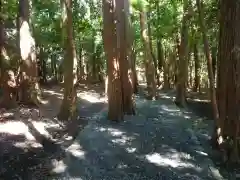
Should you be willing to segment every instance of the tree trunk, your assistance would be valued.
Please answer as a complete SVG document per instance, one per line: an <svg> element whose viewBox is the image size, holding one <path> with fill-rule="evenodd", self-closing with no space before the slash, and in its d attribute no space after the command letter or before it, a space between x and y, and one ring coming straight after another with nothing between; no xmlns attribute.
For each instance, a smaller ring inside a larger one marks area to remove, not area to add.
<svg viewBox="0 0 240 180"><path fill-rule="evenodd" d="M39 47L40 51L39 53L40 69L39 75L40 77L40 83L44 83L43 84L47 82L47 78L46 77L47 73L47 69L46 62L44 55L43 47Z"/></svg>
<svg viewBox="0 0 240 180"><path fill-rule="evenodd" d="M183 9L184 13L182 21L181 34L181 40L179 50L179 61L178 78L176 96L176 104L180 106L185 107L186 105L186 91L187 73L187 55L188 37L188 22L190 17L188 12L189 4L188 0L184 0L184 5Z"/></svg>
<svg viewBox="0 0 240 180"><path fill-rule="evenodd" d="M66 49L63 63L64 73L64 98L61 105L60 111L58 115L58 118L62 120L69 120L76 119L77 117L77 109L76 105L77 95L76 91L75 84L77 81L77 62L76 53L73 34L73 30L72 11L72 0L62 0L61 3L62 3L63 11L63 19L64 41L65 49Z"/></svg>
<svg viewBox="0 0 240 180"><path fill-rule="evenodd" d="M83 63L82 62L83 50L82 45L80 45L79 50L78 64L77 67L78 81L81 81L83 79L84 75Z"/></svg>
<svg viewBox="0 0 240 180"><path fill-rule="evenodd" d="M145 69L147 85L148 97L148 99L152 99L157 97L156 86L155 73L155 69L153 61L151 54L151 52L148 34L147 18L146 11L145 13L143 9L140 13L140 18L141 36L143 41L144 51L145 56L144 57Z"/></svg>
<svg viewBox="0 0 240 180"><path fill-rule="evenodd" d="M163 63L163 84L164 82L163 87L164 90L168 90L170 88L169 77L169 72L170 74L169 69L170 58L172 57L168 56L167 58L167 51L165 51L165 55Z"/></svg>
<svg viewBox="0 0 240 180"><path fill-rule="evenodd" d="M212 64L213 75L214 83L215 83L216 76L217 64L217 59L216 55L217 51L216 53L217 50L216 47L212 47L211 50Z"/></svg>
<svg viewBox="0 0 240 180"><path fill-rule="evenodd" d="M130 35L130 31L129 14L129 4L128 0L124 0L120 1L116 1L116 14L118 22L116 27L117 33L117 37L119 53L120 63L121 82L122 84L123 110L125 114L131 115L135 114L132 97L133 93L133 90L131 82L131 73L133 73L128 71L131 71L130 65L131 61L130 57L132 48L132 44Z"/></svg>
<svg viewBox="0 0 240 180"><path fill-rule="evenodd" d="M0 86L1 86L3 82L2 82L4 74L4 67L3 69L4 63L3 64L4 58L4 21L2 17L2 15L0 17ZM2 14L3 12L2 13L2 8L0 8L0 13ZM2 2L0 0L0 6L2 6Z"/></svg>
<svg viewBox="0 0 240 180"><path fill-rule="evenodd" d="M223 137L224 142L223 144L228 155L228 159L235 162L239 162L240 153L240 149L239 138L240 134L239 130L240 126L239 120L240 116L239 106L240 108L240 76L239 78L240 70L240 57L239 53L240 39L240 18L240 5L238 1L231 0L229 1L221 1L220 14L220 33L219 44L218 57L219 67L218 90L218 99L219 117L219 121L217 124L218 131ZM218 142L222 144L222 141Z"/></svg>
<svg viewBox="0 0 240 180"><path fill-rule="evenodd" d="M156 27L157 35L157 56L158 60L157 62L157 66L154 67L158 69L159 78L158 85L159 86L161 86L160 78L162 78L163 69L164 59L164 55L162 43L162 35L160 30L161 20L160 18L161 16L159 1L154 2L156 3L157 19L157 24L158 26Z"/></svg>
<svg viewBox="0 0 240 180"><path fill-rule="evenodd" d="M114 0L102 0L103 8L103 30L104 48L107 60L107 71L108 76L107 83L108 105L108 119L112 120L113 121L119 121L123 119L124 112L123 111L123 104L122 89L121 85L120 68L120 60L117 51L117 37L115 31L116 27L115 26L115 17L114 13L115 5Z"/></svg>
<svg viewBox="0 0 240 180"><path fill-rule="evenodd" d="M35 47L35 43L34 39L31 34L30 30L29 19L29 0L19 0L19 17L18 21L19 25L18 24L19 30L19 38L20 42L19 43L21 58L19 82L20 83L19 87L20 91L19 95L20 97L20 101L25 104L33 104L31 103L37 104L38 102L39 89L38 78L37 65Z"/></svg>
<svg viewBox="0 0 240 180"><path fill-rule="evenodd" d="M136 94L138 91L138 79L136 69L136 52L134 48L132 48L131 61L132 76L132 80L133 92L134 93Z"/></svg>
<svg viewBox="0 0 240 180"><path fill-rule="evenodd" d="M199 92L200 90L200 63L198 54L197 43L195 43L194 46L194 63L195 71L194 86L194 90L195 92Z"/></svg>
<svg viewBox="0 0 240 180"><path fill-rule="evenodd" d="M155 73L156 77L157 85L160 86L160 76L158 72L157 65L157 60L153 51L152 36L151 28L151 24L149 20L148 23L148 28L149 44L151 54L155 69ZM150 12L146 13L148 14L148 19L150 19Z"/></svg>
<svg viewBox="0 0 240 180"><path fill-rule="evenodd" d="M162 44L161 39L162 38L158 37L157 42L157 52L158 56L156 57L158 57L158 61L157 66L159 73L159 78L160 78L163 71L164 58L164 54ZM160 80L159 81L158 87L159 86L161 85Z"/></svg>
<svg viewBox="0 0 240 180"><path fill-rule="evenodd" d="M215 89L213 72L212 65L212 59L210 50L205 27L203 14L202 9L202 5L200 1L201 0L196 0L196 2L199 14L199 19L200 29L202 33L203 37L204 47L205 54L207 59L208 75L209 79L210 89L209 88L211 100L212 106L213 116L215 121L216 131L219 131L217 130L220 126L219 118L219 114L217 104L216 93ZM216 132L215 132L213 136L215 140L215 137L218 139L221 135Z"/></svg>

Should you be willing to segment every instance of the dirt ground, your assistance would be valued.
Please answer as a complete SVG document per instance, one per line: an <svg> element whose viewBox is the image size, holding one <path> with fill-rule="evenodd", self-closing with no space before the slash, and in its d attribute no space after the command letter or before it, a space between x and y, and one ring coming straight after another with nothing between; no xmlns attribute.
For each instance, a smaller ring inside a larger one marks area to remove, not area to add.
<svg viewBox="0 0 240 180"><path fill-rule="evenodd" d="M35 179L41 179L43 174L46 178L54 173L49 170L55 169L53 166L54 162L64 158L64 151L63 149L69 146L78 133L87 123L85 117L79 117L75 121L65 122L58 121L56 117L60 107L63 97L63 89L57 85L53 87L42 87L42 93L41 104L37 107L29 107L21 105L17 108L9 110L4 109L0 109L0 160L1 158L0 167L0 179ZM89 87L85 86L80 86L77 92L81 95L91 90L101 92L102 87L94 86Z"/></svg>

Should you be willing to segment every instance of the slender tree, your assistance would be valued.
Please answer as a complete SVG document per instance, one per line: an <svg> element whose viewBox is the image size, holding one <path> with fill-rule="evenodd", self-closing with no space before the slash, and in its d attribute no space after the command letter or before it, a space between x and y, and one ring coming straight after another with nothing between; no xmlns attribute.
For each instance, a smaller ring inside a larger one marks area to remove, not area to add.
<svg viewBox="0 0 240 180"><path fill-rule="evenodd" d="M218 125L219 123L219 115L217 105L216 94L214 82L214 78L212 60L211 54L207 37L206 32L206 30L203 18L202 4L201 4L200 0L197 0L196 2L198 11L199 13L199 19L200 29L202 33L203 37L204 47L205 54L207 59L208 75L209 79L210 89L209 88L211 98L213 114L215 120Z"/></svg>
<svg viewBox="0 0 240 180"><path fill-rule="evenodd" d="M120 1L116 1L116 18L118 22L116 25L116 29L118 45L117 49L119 49L120 67L121 81L122 87L123 105L123 109L124 113L130 115L135 114L133 103L132 94L133 96L133 87L131 83L131 74L132 74L130 65L131 61L131 54L132 48L131 35L130 22L129 24L130 19L129 8L129 0L124 0Z"/></svg>
<svg viewBox="0 0 240 180"><path fill-rule="evenodd" d="M77 113L76 100L77 96L76 91L75 84L77 81L77 66L76 62L77 62L75 47L73 34L73 30L72 9L72 0L63 0L61 1L63 10L62 16L63 28L63 38L64 36L63 42L66 50L65 51L63 66L64 70L64 99L63 99L59 114L58 113L58 118L62 120L69 120L73 119L77 117Z"/></svg>
<svg viewBox="0 0 240 180"><path fill-rule="evenodd" d="M141 33L141 37L143 42L144 50L144 59L146 78L147 83L148 99L152 99L157 97L156 86L155 68L151 53L150 42L148 30L148 26L147 22L148 22L147 18L146 7L142 7L140 10L140 21Z"/></svg>
<svg viewBox="0 0 240 180"><path fill-rule="evenodd" d="M189 2L188 0L184 0L183 3L183 12L184 12L182 20L181 35L181 39L179 49L179 53L178 74L177 81L178 79L177 85L176 104L177 104L184 107L186 104L186 91L187 73L187 55L188 37L188 30L189 18L191 17L189 11Z"/></svg>
<svg viewBox="0 0 240 180"><path fill-rule="evenodd" d="M30 14L30 9L29 0L19 0L19 15L18 19L19 35L19 45L21 58L20 65L20 73L19 77L20 85L20 91L19 95L20 97L20 101L24 103L34 103L34 104L38 103L38 98L39 92L37 64L36 58L35 45L35 41L33 37L32 36L31 30L29 22Z"/></svg>

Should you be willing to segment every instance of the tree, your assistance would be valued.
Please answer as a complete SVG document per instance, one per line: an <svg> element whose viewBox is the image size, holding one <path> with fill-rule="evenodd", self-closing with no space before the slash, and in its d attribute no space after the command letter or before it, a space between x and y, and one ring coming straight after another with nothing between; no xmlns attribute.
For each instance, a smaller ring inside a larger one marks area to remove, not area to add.
<svg viewBox="0 0 240 180"><path fill-rule="evenodd" d="M144 50L144 57L145 71L147 84L148 98L148 99L152 99L157 97L156 86L155 68L154 63L152 58L150 40L148 34L149 36L148 30L148 26L147 22L148 22L147 18L146 7L142 7L140 10L140 21L141 33L141 37L143 42Z"/></svg>
<svg viewBox="0 0 240 180"><path fill-rule="evenodd" d="M63 10L62 16L63 30L63 41L66 51L65 49L64 63L63 61L64 67L63 65L64 71L64 96L58 117L59 119L64 120L75 119L77 116L77 111L76 102L77 96L76 91L75 84L77 81L77 70L76 61L77 63L76 54L74 40L73 34L73 30L72 9L72 0L62 0L61 3Z"/></svg>
<svg viewBox="0 0 240 180"><path fill-rule="evenodd" d="M194 66L195 70L194 85L194 91L200 91L200 66L199 57L197 44L195 41L193 46L194 58Z"/></svg>
<svg viewBox="0 0 240 180"><path fill-rule="evenodd" d="M131 115L135 113L133 105L132 95L133 93L130 75L127 73L131 70L130 65L130 58L132 48L131 46L130 33L129 12L129 4L128 0L122 1L111 1L109 2L103 1L103 14L104 28L103 26L104 47L106 54L108 65L108 91L109 111L108 116L110 120L114 120L118 121L123 118L123 114L127 114Z"/></svg>
<svg viewBox="0 0 240 180"><path fill-rule="evenodd" d="M240 19L240 3L237 1L232 0L228 1L220 1L220 26L219 47L218 51L219 69L219 75L217 84L218 94L219 123L217 129L220 136L219 141L222 147L226 147L225 150L229 155L229 159L235 162L239 162L240 154L239 138L240 134L239 128L240 128L239 120L240 114L239 115L240 99L240 79L239 75L240 71L240 64L239 66L240 58L239 54L240 38L240 25L239 27ZM225 144L226 146L222 146Z"/></svg>
<svg viewBox="0 0 240 180"><path fill-rule="evenodd" d="M179 48L179 54L178 71L178 75L177 80L178 78L177 86L176 103L177 105L185 107L186 105L186 93L187 75L187 55L188 37L188 28L189 18L191 17L189 11L189 2L188 0L184 0L183 3L183 12L184 12L182 20L181 35L181 40Z"/></svg>
<svg viewBox="0 0 240 180"><path fill-rule="evenodd" d="M19 0L19 11L18 24L19 30L18 28L19 34L19 45L21 58L20 67L20 72L19 79L20 83L19 87L20 93L20 101L23 103L32 103L37 104L38 102L39 89L38 80L37 63L36 59L35 44L34 38L32 37L31 32L29 21L30 15L30 9L29 0Z"/></svg>
<svg viewBox="0 0 240 180"><path fill-rule="evenodd" d="M131 115L135 114L135 113L132 96L133 94L133 85L131 81L131 76L132 72L131 67L131 56L132 50L131 31L130 21L129 4L129 0L124 0L122 1L116 1L116 13L118 22L116 28L117 33L118 37L117 40L119 45L118 50L119 48L120 67L121 77L122 88L123 98L123 110L125 114Z"/></svg>
<svg viewBox="0 0 240 180"><path fill-rule="evenodd" d="M217 138L216 140L219 138L220 134L217 134L217 130L220 124L219 119L219 114L217 105L216 92L214 82L214 76L213 69L212 58L211 54L207 37L206 32L205 26L203 18L202 5L200 1L201 0L197 0L196 2L198 11L199 13L199 19L200 29L202 33L204 45L204 49L207 60L208 73L210 88L209 88L211 100L212 105L213 115L215 122L216 129L214 133L214 137L213 139Z"/></svg>
<svg viewBox="0 0 240 180"><path fill-rule="evenodd" d="M123 119L123 102L121 82L120 63L119 54L118 56L117 49L117 39L115 23L114 24L115 18L114 9L117 7L114 7L114 0L108 1L110 0L103 0L103 34L104 48L107 60L107 67L108 81L107 85L108 103L108 119L115 121L119 121Z"/></svg>

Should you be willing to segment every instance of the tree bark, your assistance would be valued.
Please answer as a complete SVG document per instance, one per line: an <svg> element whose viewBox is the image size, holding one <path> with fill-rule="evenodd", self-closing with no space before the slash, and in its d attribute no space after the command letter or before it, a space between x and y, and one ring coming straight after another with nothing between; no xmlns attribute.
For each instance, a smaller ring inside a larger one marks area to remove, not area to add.
<svg viewBox="0 0 240 180"><path fill-rule="evenodd" d="M34 39L31 34L29 22L29 15L30 17L29 10L29 0L19 0L19 16L18 20L19 26L18 24L19 30L19 41L20 39L19 45L21 57L20 70L20 78L19 76L20 82L19 88L20 90L20 101L25 104L37 104L38 102L39 89L38 78L37 65L35 47L35 43Z"/></svg>
<svg viewBox="0 0 240 180"><path fill-rule="evenodd" d="M123 114L124 116L123 107L123 100L122 93L120 67L120 61L119 56L117 52L117 37L115 31L116 27L115 26L115 17L114 13L115 5L114 0L102 0L103 8L103 30L104 48L107 60L107 75L108 73L107 82L108 106L108 119L114 121L118 121L123 120Z"/></svg>
<svg viewBox="0 0 240 180"><path fill-rule="evenodd" d="M134 48L132 48L131 57L131 63L132 75L132 79L133 93L136 93L134 94L138 93L138 79L136 69L136 52Z"/></svg>
<svg viewBox="0 0 240 180"><path fill-rule="evenodd" d="M155 73L155 69L153 61L151 54L150 44L149 42L148 31L147 20L147 16L146 11L145 13L143 9L140 13L140 19L141 35L143 42L144 50L144 58L145 68L146 78L147 84L148 98L149 99L157 98L156 86Z"/></svg>
<svg viewBox="0 0 240 180"><path fill-rule="evenodd" d="M218 54L219 70L219 74L217 86L218 90L218 98L219 120L217 124L218 134L223 135L219 137L219 142L227 153L228 155L227 159L235 162L239 162L240 153L240 149L239 138L240 134L239 130L240 126L239 120L240 116L239 106L240 108L240 79L239 75L240 71L240 55L239 51L240 43L240 18L240 5L238 1L231 0L229 1L221 1L220 8L220 33ZM223 138L223 141L220 139Z"/></svg>
<svg viewBox="0 0 240 180"><path fill-rule="evenodd" d="M217 50L216 47L212 47L211 50L212 64L213 75L214 83L215 83L216 74L217 66L217 59L216 55L217 51L216 53Z"/></svg>
<svg viewBox="0 0 240 180"><path fill-rule="evenodd" d="M58 116L59 119L64 120L72 120L77 118L77 109L76 105L77 95L76 91L75 84L77 81L77 64L76 51L74 41L73 31L72 10L72 0L62 0L61 3L62 3L63 11L63 20L64 40L65 50L66 48L63 64L64 64L63 68L64 72L64 98L62 102Z"/></svg>
<svg viewBox="0 0 240 180"><path fill-rule="evenodd" d="M209 92L210 90L210 94L212 106L213 115L215 122L216 130L213 136L218 138L216 140L220 137L220 134L215 134L217 130L220 126L219 118L219 114L217 104L216 94L214 82L214 78L212 66L212 59L210 50L205 27L203 14L202 9L202 5L200 1L201 0L196 0L197 7L199 14L199 19L200 29L202 33L204 45L204 49L207 60L208 74L210 87Z"/></svg>
<svg viewBox="0 0 240 180"><path fill-rule="evenodd" d="M158 64L157 65L157 60L153 50L152 38L152 34L151 25L150 21L148 21L148 28L149 44L151 54L155 69L155 73L156 77L155 76L157 83L157 85L160 86L160 76L158 72L157 66ZM148 15L148 19L150 19L150 12L148 12L147 15ZM150 10L151 12L151 9Z"/></svg>
<svg viewBox="0 0 240 180"><path fill-rule="evenodd" d="M130 31L129 14L129 4L128 0L124 0L120 1L116 0L116 14L118 22L116 27L117 35L118 46L119 52L120 64L121 82L122 84L123 110L125 114L131 115L135 114L132 97L133 93L133 90L131 82L131 74L132 74L130 66L131 60L131 56L132 44L130 35Z"/></svg>
<svg viewBox="0 0 240 180"><path fill-rule="evenodd" d="M200 63L198 54L198 50L197 43L194 43L194 63L195 71L194 86L194 90L195 92L199 92L200 90Z"/></svg>
<svg viewBox="0 0 240 180"><path fill-rule="evenodd" d="M190 16L188 11L189 7L189 3L188 0L184 0L184 4L183 11L184 13L182 21L181 34L181 40L179 50L179 61L178 78L177 76L178 81L177 84L176 99L175 101L177 105L184 107L186 106L186 91L187 73L187 55L188 37L188 23Z"/></svg>

